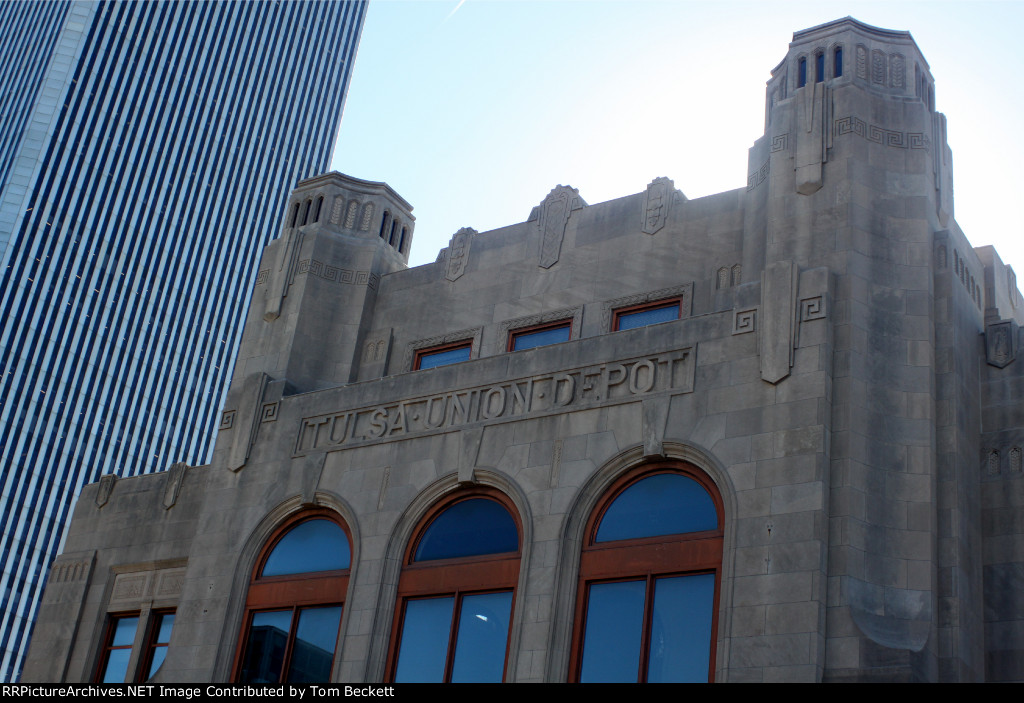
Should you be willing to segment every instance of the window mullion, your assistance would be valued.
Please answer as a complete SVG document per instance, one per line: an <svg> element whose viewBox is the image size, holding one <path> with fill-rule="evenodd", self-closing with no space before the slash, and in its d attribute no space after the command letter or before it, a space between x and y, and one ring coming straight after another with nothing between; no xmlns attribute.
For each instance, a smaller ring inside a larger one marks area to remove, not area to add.
<svg viewBox="0 0 1024 703"><path fill-rule="evenodd" d="M459 619L461 615L462 599L462 591L456 591L454 595L454 602L452 612L452 618L450 626L447 655L446 659L444 677L443 679L445 683L450 683L453 670Z"/></svg>
<svg viewBox="0 0 1024 703"><path fill-rule="evenodd" d="M644 609L640 658L638 677L637 682L646 684L649 661L653 613L654 586L656 578L649 572L646 577L646 585Z"/></svg>
<svg viewBox="0 0 1024 703"><path fill-rule="evenodd" d="M284 653L282 659L282 667L279 679L280 684L286 682L290 666L296 638L300 608L297 606L292 606L292 614L291 623Z"/></svg>

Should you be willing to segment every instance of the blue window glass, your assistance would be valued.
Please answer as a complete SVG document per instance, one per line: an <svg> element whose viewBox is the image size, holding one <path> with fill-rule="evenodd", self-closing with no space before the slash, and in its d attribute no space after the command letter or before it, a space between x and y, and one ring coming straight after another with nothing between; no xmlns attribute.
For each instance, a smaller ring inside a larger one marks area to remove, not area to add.
<svg viewBox="0 0 1024 703"><path fill-rule="evenodd" d="M451 364L467 361L470 359L471 349L471 345L467 343L463 346L435 351L428 351L420 352L417 357L416 369L428 369Z"/></svg>
<svg viewBox="0 0 1024 703"><path fill-rule="evenodd" d="M446 509L431 522L417 545L414 558L416 562L433 560L506 553L518 551L518 530L512 517L504 507L495 501L484 498L473 498L456 503Z"/></svg>
<svg viewBox="0 0 1024 703"><path fill-rule="evenodd" d="M680 304L677 300L667 304L646 308L639 310L616 313L616 330L626 330L679 319L680 315Z"/></svg>
<svg viewBox="0 0 1024 703"><path fill-rule="evenodd" d="M512 336L512 350L517 351L569 341L571 333L571 323L567 321L556 326L525 332L514 332Z"/></svg>
<svg viewBox="0 0 1024 703"><path fill-rule="evenodd" d="M837 47L834 51L834 72L833 70L834 77L841 77L843 74L843 52L842 47Z"/></svg>
<svg viewBox="0 0 1024 703"><path fill-rule="evenodd" d="M595 542L603 542L711 530L717 529L718 523L716 506L707 491L695 480L679 474L666 473L651 476L634 483L621 493L606 510L597 531Z"/></svg>
<svg viewBox="0 0 1024 703"><path fill-rule="evenodd" d="M806 58L800 58L798 62L798 87L804 87L807 82L807 71Z"/></svg>
<svg viewBox="0 0 1024 703"><path fill-rule="evenodd" d="M173 627L175 616L175 612L157 614L157 619L154 625L153 638L150 644L151 651L150 662L146 676L148 680L156 673L166 657L167 648Z"/></svg>
<svg viewBox="0 0 1024 703"><path fill-rule="evenodd" d="M324 519L316 519L302 522L281 538L265 562L261 576L275 576L349 569L351 557L349 544L346 534L335 522Z"/></svg>
<svg viewBox="0 0 1024 703"><path fill-rule="evenodd" d="M506 648L509 632L512 597L512 591L471 595L463 597L460 610L460 619L451 681L455 683L500 683L503 677Z"/></svg>
<svg viewBox="0 0 1024 703"><path fill-rule="evenodd" d="M293 613L289 611L263 612L253 614L240 681L244 683L279 683L290 631Z"/></svg>
<svg viewBox="0 0 1024 703"><path fill-rule="evenodd" d="M342 606L333 606L303 609L299 611L298 623L286 681L298 683L317 683L329 681L342 612Z"/></svg>
<svg viewBox="0 0 1024 703"><path fill-rule="evenodd" d="M646 581L639 580L622 582L592 584L589 589L580 682L587 683L627 683L636 682L638 677L643 635L643 622Z"/></svg>
<svg viewBox="0 0 1024 703"><path fill-rule="evenodd" d="M816 82L823 82L825 78L825 57L823 53L816 54Z"/></svg>
<svg viewBox="0 0 1024 703"><path fill-rule="evenodd" d="M707 682L709 667L715 576L709 573L656 579L654 596L647 681L653 683Z"/></svg>
<svg viewBox="0 0 1024 703"><path fill-rule="evenodd" d="M454 597L409 600L406 604L395 682L440 683L444 681L444 677L450 631Z"/></svg>
<svg viewBox="0 0 1024 703"><path fill-rule="evenodd" d="M110 644L106 647L106 660L101 668L100 681L104 683L125 683L133 645L139 621L139 616L117 617L111 624Z"/></svg>

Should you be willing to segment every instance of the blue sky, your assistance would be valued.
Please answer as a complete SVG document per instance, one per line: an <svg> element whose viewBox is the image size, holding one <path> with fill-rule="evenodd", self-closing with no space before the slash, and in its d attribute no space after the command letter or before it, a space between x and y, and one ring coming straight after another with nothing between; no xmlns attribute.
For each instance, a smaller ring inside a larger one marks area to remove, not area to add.
<svg viewBox="0 0 1024 703"><path fill-rule="evenodd" d="M356 177L387 182L413 205L417 221L411 264L430 263L456 230L469 225L481 232L521 221L558 184L572 185L589 204L639 192L656 176L668 176L691 199L746 185L748 147L764 132L764 86L771 69L784 57L793 32L848 15L883 28L911 31L936 77L936 108L948 116L948 140L953 151L956 219L974 245L994 244L1007 262L1024 275L1024 228L1011 206L1024 197L1024 145L1018 133L1024 114L1024 55L1017 42L1024 20L1024 2L820 2L813 3L674 0L417 0L374 0L370 3L332 167Z"/></svg>

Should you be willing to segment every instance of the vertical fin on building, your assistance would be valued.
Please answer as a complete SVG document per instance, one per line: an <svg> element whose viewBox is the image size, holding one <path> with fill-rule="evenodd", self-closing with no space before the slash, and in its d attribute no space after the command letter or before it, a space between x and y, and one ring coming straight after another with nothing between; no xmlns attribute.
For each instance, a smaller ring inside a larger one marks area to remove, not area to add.
<svg viewBox="0 0 1024 703"><path fill-rule="evenodd" d="M245 465L252 445L255 440L260 422L260 411L267 386L271 379L265 372L257 372L247 377L237 392L232 387L226 407L233 404L236 408L233 425L230 429L233 433L228 451L227 466L232 471L237 471Z"/></svg>
<svg viewBox="0 0 1024 703"><path fill-rule="evenodd" d="M792 261L779 261L768 265L762 275L762 293L761 318L758 331L762 379L771 383L777 383L789 375L793 359L797 278L797 264Z"/></svg>
<svg viewBox="0 0 1024 703"><path fill-rule="evenodd" d="M558 262L568 221L573 211L584 207L588 204L581 198L577 189L563 185L558 185L545 198L539 206L532 211L528 222L536 219L540 233L539 266L543 268L549 268Z"/></svg>
<svg viewBox="0 0 1024 703"><path fill-rule="evenodd" d="M828 91L822 81L801 88L801 94L798 98L798 126L796 132L796 189L799 194L809 195L820 189L823 183L823 165L827 154L826 133L826 114Z"/></svg>
<svg viewBox="0 0 1024 703"><path fill-rule="evenodd" d="M186 473L190 467L186 462L178 462L173 464L166 473L162 503L165 510L169 509L175 505Z"/></svg>
<svg viewBox="0 0 1024 703"><path fill-rule="evenodd" d="M264 320L271 322L279 317L284 297L286 297L288 286L291 282L294 275L295 264L302 244L303 234L295 228L290 228L284 236L284 246L277 251L277 260L271 271L269 288L267 292Z"/></svg>

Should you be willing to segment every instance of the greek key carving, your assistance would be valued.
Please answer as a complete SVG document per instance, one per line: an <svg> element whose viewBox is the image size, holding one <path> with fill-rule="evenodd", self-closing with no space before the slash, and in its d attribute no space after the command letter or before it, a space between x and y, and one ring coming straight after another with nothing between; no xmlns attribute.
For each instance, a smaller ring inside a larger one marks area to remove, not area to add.
<svg viewBox="0 0 1024 703"><path fill-rule="evenodd" d="M229 410L222 413L218 429L223 430L231 429L236 415L236 410Z"/></svg>
<svg viewBox="0 0 1024 703"><path fill-rule="evenodd" d="M800 300L800 321L803 322L826 318L825 304L823 296L817 296L810 298Z"/></svg>
<svg viewBox="0 0 1024 703"><path fill-rule="evenodd" d="M734 318L733 330L732 334L735 335L753 332L756 330L756 316L757 310L757 308L740 311L735 311Z"/></svg>
<svg viewBox="0 0 1024 703"><path fill-rule="evenodd" d="M770 149L770 153L788 150L788 133L786 134L776 135L772 137Z"/></svg>
<svg viewBox="0 0 1024 703"><path fill-rule="evenodd" d="M864 138L871 142L899 148L922 149L929 149L929 141L926 134L917 132L906 133L870 124L854 116L850 116L836 119L833 124L833 135L838 136L849 134L855 134Z"/></svg>
<svg viewBox="0 0 1024 703"><path fill-rule="evenodd" d="M255 285L260 285L266 283L269 277L270 272L268 268L263 270L259 271L255 281Z"/></svg>
<svg viewBox="0 0 1024 703"><path fill-rule="evenodd" d="M330 266L319 260L300 260L295 275L307 274L330 282L337 282L341 284L366 285L375 289L379 279L378 275L369 271L356 271Z"/></svg>
<svg viewBox="0 0 1024 703"><path fill-rule="evenodd" d="M753 173L748 176L747 187L748 191L752 190L766 180L768 176L770 165L770 161L766 161L762 165L759 170Z"/></svg>
<svg viewBox="0 0 1024 703"><path fill-rule="evenodd" d="M261 412L260 422L263 423L276 421L278 415L280 403L277 400L276 402L266 403L262 405Z"/></svg>

